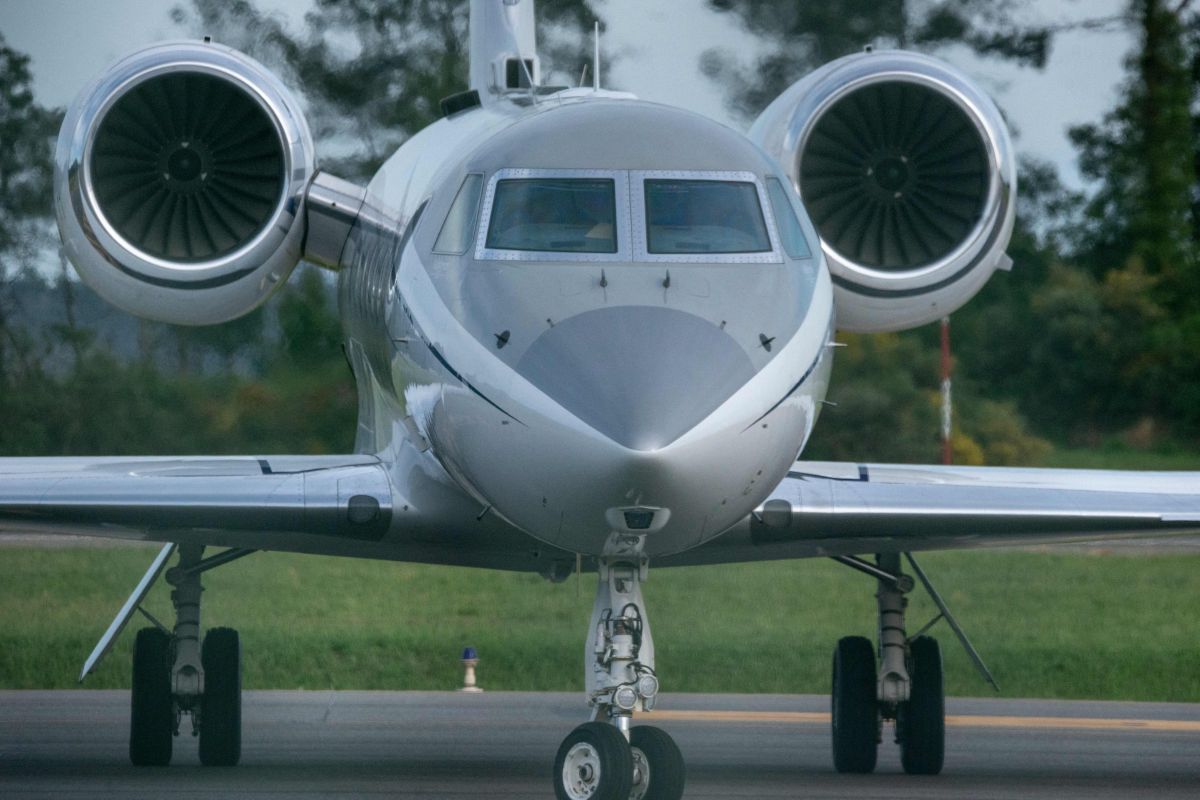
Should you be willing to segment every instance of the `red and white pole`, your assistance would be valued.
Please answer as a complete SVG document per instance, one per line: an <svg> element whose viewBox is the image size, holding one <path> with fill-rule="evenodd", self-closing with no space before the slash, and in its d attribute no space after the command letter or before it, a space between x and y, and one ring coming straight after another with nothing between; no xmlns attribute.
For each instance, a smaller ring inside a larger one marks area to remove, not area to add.
<svg viewBox="0 0 1200 800"><path fill-rule="evenodd" d="M941 393L942 405L941 409L942 459L944 464L952 464L952 389L951 378L952 364L950 342L950 319L947 315L941 319Z"/></svg>

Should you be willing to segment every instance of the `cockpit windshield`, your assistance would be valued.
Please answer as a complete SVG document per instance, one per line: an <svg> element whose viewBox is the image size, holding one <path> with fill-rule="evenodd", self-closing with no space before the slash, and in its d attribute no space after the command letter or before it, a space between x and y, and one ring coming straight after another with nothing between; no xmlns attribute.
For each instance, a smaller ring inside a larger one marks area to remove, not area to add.
<svg viewBox="0 0 1200 800"><path fill-rule="evenodd" d="M493 172L482 195L479 232L475 237L475 257L481 260L544 261L712 263L782 263L787 258L807 257L802 234L784 192L784 212L773 207L762 178L753 172L721 171L562 170L513 168ZM452 233L467 226L451 226L460 198L478 196L464 184L445 224ZM790 226L784 243L779 230L781 212ZM447 245L435 248L436 252L451 252L450 244L458 245L458 240L446 234Z"/></svg>
<svg viewBox="0 0 1200 800"><path fill-rule="evenodd" d="M769 252L772 246L760 204L757 186L751 182L707 180L648 179L644 182L648 254L752 253Z"/></svg>
<svg viewBox="0 0 1200 800"><path fill-rule="evenodd" d="M487 249L573 253L617 253L615 186L613 179L597 178L533 178L499 180L496 185L486 242Z"/></svg>

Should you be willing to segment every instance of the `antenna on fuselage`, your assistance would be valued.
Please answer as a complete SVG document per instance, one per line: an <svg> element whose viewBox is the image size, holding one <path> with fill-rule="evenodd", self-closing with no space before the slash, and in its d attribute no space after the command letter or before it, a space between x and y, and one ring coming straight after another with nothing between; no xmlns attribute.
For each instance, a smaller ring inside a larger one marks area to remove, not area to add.
<svg viewBox="0 0 1200 800"><path fill-rule="evenodd" d="M594 23L594 43L593 66L593 87L597 92L600 88L600 25L598 19Z"/></svg>

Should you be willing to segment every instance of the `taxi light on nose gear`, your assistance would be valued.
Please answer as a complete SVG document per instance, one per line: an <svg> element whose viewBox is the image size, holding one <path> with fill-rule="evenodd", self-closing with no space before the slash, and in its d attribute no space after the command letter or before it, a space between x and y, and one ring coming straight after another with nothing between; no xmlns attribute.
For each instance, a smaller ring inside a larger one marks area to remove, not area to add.
<svg viewBox="0 0 1200 800"><path fill-rule="evenodd" d="M627 685L623 685L616 690L613 697L614 704L619 708L627 711L633 709L636 705L639 698L635 689L631 686Z"/></svg>
<svg viewBox="0 0 1200 800"><path fill-rule="evenodd" d="M637 684L638 693L644 698L650 699L655 697L659 690L659 681L654 675L645 674L640 677Z"/></svg>
<svg viewBox="0 0 1200 800"><path fill-rule="evenodd" d="M630 530L646 530L652 525L655 512L651 510L634 509L636 510L627 510L623 512L626 527Z"/></svg>

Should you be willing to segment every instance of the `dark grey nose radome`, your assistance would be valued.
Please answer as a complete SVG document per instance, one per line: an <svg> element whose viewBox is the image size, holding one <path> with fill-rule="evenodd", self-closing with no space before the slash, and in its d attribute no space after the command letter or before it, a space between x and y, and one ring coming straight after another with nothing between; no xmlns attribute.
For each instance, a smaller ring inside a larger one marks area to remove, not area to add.
<svg viewBox="0 0 1200 800"><path fill-rule="evenodd" d="M647 451L663 448L695 426L752 377L755 371L749 357L731 336L711 322L686 312L658 307L628 306L596 309L557 323L536 339L518 363L518 371L575 416L619 444L634 450Z"/></svg>

